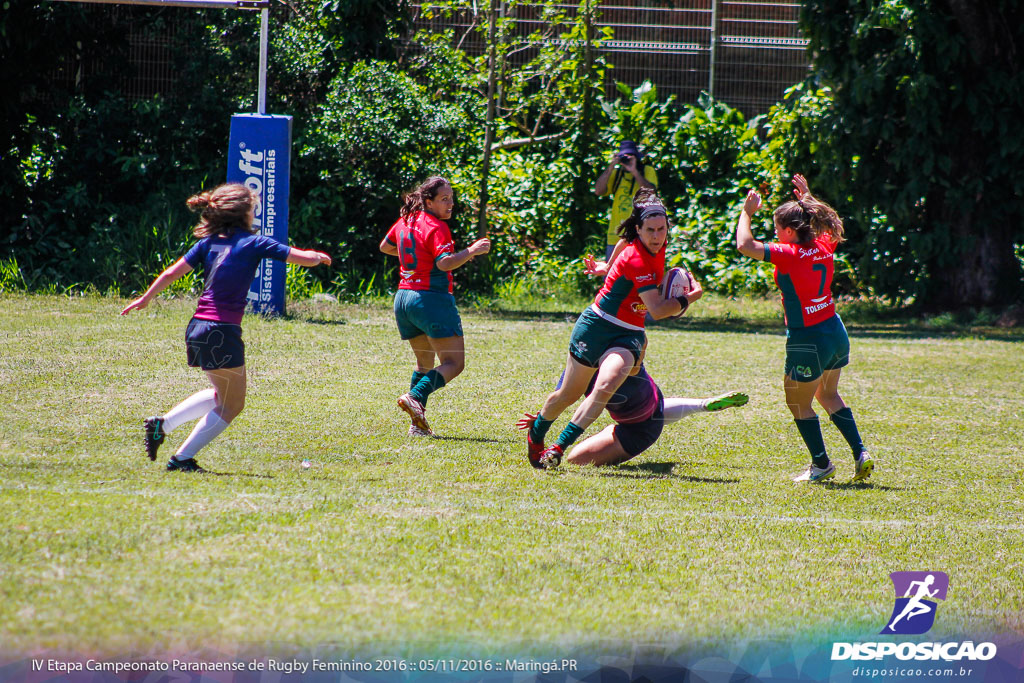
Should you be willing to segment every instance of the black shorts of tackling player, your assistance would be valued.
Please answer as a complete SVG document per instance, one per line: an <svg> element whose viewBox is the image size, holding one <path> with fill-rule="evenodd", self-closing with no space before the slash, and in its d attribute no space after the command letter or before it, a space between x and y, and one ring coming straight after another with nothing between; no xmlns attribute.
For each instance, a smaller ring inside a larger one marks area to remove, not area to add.
<svg viewBox="0 0 1024 683"><path fill-rule="evenodd" d="M649 448L657 441L661 434L664 426L664 397L659 387L658 392L658 403L654 413L646 420L636 423L619 423L614 426L614 434L628 455L611 464L620 464L627 461L640 454Z"/></svg>

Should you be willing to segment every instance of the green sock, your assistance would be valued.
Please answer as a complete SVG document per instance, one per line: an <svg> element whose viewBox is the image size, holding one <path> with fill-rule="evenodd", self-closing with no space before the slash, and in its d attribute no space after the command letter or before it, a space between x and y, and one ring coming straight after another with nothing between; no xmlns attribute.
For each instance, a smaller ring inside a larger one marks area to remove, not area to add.
<svg viewBox="0 0 1024 683"><path fill-rule="evenodd" d="M539 412L529 430L529 438L536 444L543 443L545 437L554 421L544 419Z"/></svg>
<svg viewBox="0 0 1024 683"><path fill-rule="evenodd" d="M864 446L858 430L856 422L853 416L852 411L849 407L845 407L830 415L830 419L839 430L852 449L854 459L856 459L864 449Z"/></svg>
<svg viewBox="0 0 1024 683"><path fill-rule="evenodd" d="M410 385L410 392L414 389L421 379L425 377L427 373L423 373L418 371L419 370L414 370L412 374ZM426 403L426 398L421 402L425 407Z"/></svg>
<svg viewBox="0 0 1024 683"><path fill-rule="evenodd" d="M431 393L445 386L446 382L443 376L436 369L432 369L423 377L419 381L408 393L425 406L427 399Z"/></svg>
<svg viewBox="0 0 1024 683"><path fill-rule="evenodd" d="M570 446L584 433L584 429L571 422L562 431L556 441L556 444L562 447L563 451Z"/></svg>
<svg viewBox="0 0 1024 683"><path fill-rule="evenodd" d="M826 450L820 428L818 417L802 419L795 419L796 426L811 455L813 464L817 467L822 469L827 468L830 463Z"/></svg>

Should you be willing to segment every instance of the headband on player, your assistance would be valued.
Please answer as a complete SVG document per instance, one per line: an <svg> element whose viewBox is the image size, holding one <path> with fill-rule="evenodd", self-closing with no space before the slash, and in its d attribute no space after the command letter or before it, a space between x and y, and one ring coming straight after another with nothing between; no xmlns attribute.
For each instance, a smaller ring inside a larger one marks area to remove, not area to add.
<svg viewBox="0 0 1024 683"><path fill-rule="evenodd" d="M667 219L667 213L665 207L659 204L653 204L643 208L639 218L641 222L653 216L665 216Z"/></svg>

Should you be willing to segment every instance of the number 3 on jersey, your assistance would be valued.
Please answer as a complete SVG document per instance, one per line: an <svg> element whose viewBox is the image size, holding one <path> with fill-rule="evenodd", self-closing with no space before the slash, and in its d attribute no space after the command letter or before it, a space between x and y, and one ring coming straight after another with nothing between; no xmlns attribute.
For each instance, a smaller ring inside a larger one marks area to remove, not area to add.
<svg viewBox="0 0 1024 683"><path fill-rule="evenodd" d="M411 271L416 269L417 262L415 246L415 235L412 230L401 230L399 233L399 256L402 267L406 270Z"/></svg>

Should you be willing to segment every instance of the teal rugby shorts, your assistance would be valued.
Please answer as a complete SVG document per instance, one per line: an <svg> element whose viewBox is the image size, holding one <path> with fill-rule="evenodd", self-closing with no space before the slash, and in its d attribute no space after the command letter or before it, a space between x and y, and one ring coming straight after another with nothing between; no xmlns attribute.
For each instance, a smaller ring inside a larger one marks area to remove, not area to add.
<svg viewBox="0 0 1024 683"><path fill-rule="evenodd" d="M574 359L586 366L596 368L605 352L614 347L620 347L626 349L634 356L635 362L639 362L646 338L644 330L633 331L625 328L599 317L589 306L578 319L574 327L570 341L569 352Z"/></svg>
<svg viewBox="0 0 1024 683"><path fill-rule="evenodd" d="M431 338L444 338L463 335L461 320L455 304L454 296L446 292L435 292L424 290L399 289L396 293L394 301L394 312L401 339L406 340L425 334Z"/></svg>
<svg viewBox="0 0 1024 683"><path fill-rule="evenodd" d="M848 334L839 316L837 315L832 318L811 327L787 329L785 376L799 382L809 382L817 380L825 370L834 370L849 364L850 344Z"/></svg>

